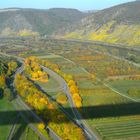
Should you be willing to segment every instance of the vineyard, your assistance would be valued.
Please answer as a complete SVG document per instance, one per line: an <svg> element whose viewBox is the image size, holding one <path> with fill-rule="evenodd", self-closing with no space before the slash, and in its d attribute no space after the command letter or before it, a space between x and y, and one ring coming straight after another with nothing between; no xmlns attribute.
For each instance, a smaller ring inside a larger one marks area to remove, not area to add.
<svg viewBox="0 0 140 140"><path fill-rule="evenodd" d="M78 53L72 46L64 50L63 51L63 57L58 56L59 52L59 47L55 50L53 47L53 52L57 52L57 56L51 55L43 58L50 61L55 64L59 65L60 69L65 72L72 75L76 81L79 89L79 93L82 98L83 108L81 111L81 113L89 125L101 138L106 140L119 139L124 139L128 137L132 138L139 139L140 121L139 122L140 117L138 107L139 109L139 104L135 104L134 102L134 106L132 101L118 94L107 87L100 82L99 79L106 82L107 78L113 78L106 83L110 85L116 89L123 94L127 94L128 90L135 86L139 87L139 78L136 76L140 74L140 69L127 62L104 54L97 53L94 49L94 47L91 48L94 50L88 49L84 50L82 45L77 47ZM135 78L123 78L120 80L114 77L124 77L131 76L135 76ZM62 54L62 49L61 52Z"/></svg>
<svg viewBox="0 0 140 140"><path fill-rule="evenodd" d="M31 0L31 2L9 2L3 1L0 10L0 101L0 140L140 140L140 15L140 0L123 0L105 1L99 2L99 0L79 1L72 0L69 2L63 0L60 2L53 2L50 0L42 0L42 2Z"/></svg>
<svg viewBox="0 0 140 140"><path fill-rule="evenodd" d="M53 40L47 41L44 40L36 43L29 41L32 46L25 52L21 51L18 55L28 59L25 61L26 67L24 73L33 83L43 88L47 96L53 97L57 103L61 104L65 109L70 108L70 105L67 98L62 91L59 84L55 80L55 79L48 74L43 71L38 64L35 64L36 61L41 64L49 68L57 73L60 77L64 78L70 88L71 94L83 118L89 126L96 134L100 139L106 140L125 139L129 138L138 140L140 137L139 133L140 129L140 118L139 103L134 101L139 101L140 97L140 87L139 89L140 81L140 68L133 64L128 61L121 59L128 56L128 53L134 53L135 56L138 53L134 51L129 51L125 49L123 51L115 49L108 47L98 46L84 43L74 42L69 42ZM73 123L69 122L69 124L63 123L62 125L50 122L49 125L54 129L58 128L62 129L64 125L68 130L70 125L70 127L74 127ZM42 112L42 117L43 115L41 108L45 106L40 102L40 106L36 103L34 104L38 111ZM56 107L57 105L53 103L53 107L59 110L58 113L63 114L60 110ZM41 92L38 92L39 96L46 98ZM82 138L82 132L75 127L75 131L80 132ZM61 131L58 132L63 138L64 136ZM33 102L30 97L28 99L29 102ZM71 136L74 137L73 135L74 131L71 131ZM48 104L52 104L48 98ZM51 117L53 119L59 120L60 118L55 118ZM33 133L27 129L25 131ZM42 46L39 50L38 46ZM67 113L71 113L70 109ZM24 93L20 93L22 95L24 96ZM36 88L33 86L34 90ZM32 103L29 104L32 106ZM34 56L36 57L29 57Z"/></svg>

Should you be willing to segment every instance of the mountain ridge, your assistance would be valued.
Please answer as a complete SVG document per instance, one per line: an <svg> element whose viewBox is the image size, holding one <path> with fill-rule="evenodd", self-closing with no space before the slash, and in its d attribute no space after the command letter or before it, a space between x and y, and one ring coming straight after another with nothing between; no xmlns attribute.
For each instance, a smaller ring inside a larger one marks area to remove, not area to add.
<svg viewBox="0 0 140 140"><path fill-rule="evenodd" d="M5 31L4 29L10 28L11 32L17 32L24 29L31 30L35 32L37 32L41 35L50 35L55 31L56 31L61 28L66 26L69 24L73 24L77 21L81 19L87 15L87 14L75 9L59 8L46 9L41 10L43 9L22 8L7 8L5 9L0 9L0 20L1 18L0 27L0 33L2 34L3 31Z"/></svg>
<svg viewBox="0 0 140 140"><path fill-rule="evenodd" d="M111 7L109 8L94 12L82 12L76 9L64 8L39 9L25 8L12 8L0 9L0 20L1 18L0 27L0 34L5 36L10 35L20 35L24 36L33 35L49 36L62 38L69 39L80 39L98 41L116 44L124 44L132 46L140 46L140 16L139 18L140 12L140 1L133 1L135 2L130 2Z"/></svg>

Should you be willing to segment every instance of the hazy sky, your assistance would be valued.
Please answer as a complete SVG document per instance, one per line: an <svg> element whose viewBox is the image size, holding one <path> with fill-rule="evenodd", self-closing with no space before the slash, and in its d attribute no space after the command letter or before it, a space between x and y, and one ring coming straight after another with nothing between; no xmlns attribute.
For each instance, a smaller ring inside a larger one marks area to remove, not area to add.
<svg viewBox="0 0 140 140"><path fill-rule="evenodd" d="M56 8L56 7L61 8L59 7L64 8L75 8L81 10L87 10L102 9L115 5L122 3L128 2L130 1L134 1L132 0L0 0L0 8L18 7L25 8L37 8L41 9Z"/></svg>

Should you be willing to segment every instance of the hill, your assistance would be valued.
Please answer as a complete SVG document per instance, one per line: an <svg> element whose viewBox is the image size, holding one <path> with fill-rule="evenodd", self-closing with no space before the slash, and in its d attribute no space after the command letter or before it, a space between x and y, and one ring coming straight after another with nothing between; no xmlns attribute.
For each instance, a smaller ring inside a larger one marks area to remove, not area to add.
<svg viewBox="0 0 140 140"><path fill-rule="evenodd" d="M61 30L61 34L62 32L66 35L63 37L67 38L71 38L82 39L100 41L112 43L121 43L131 45L140 45L140 17L139 19L140 11L140 1L133 1L135 2L131 2L123 4L106 9L96 12L84 18L77 24L73 26L70 26Z"/></svg>
<svg viewBox="0 0 140 140"><path fill-rule="evenodd" d="M37 32L42 35L50 35L55 31L56 31L61 28L66 26L69 24L73 24L88 14L86 14L74 9L55 8L46 10L32 9L11 8L10 8L8 9L0 9L0 20L1 18L0 27L0 33L4 35L10 35L16 33L14 32L25 31L25 30L28 31L29 30L33 32Z"/></svg>

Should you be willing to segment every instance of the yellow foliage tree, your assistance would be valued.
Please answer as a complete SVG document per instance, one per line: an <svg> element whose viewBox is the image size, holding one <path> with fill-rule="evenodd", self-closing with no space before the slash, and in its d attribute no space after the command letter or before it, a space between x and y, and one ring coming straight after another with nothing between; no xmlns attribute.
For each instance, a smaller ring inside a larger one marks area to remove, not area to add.
<svg viewBox="0 0 140 140"><path fill-rule="evenodd" d="M38 124L38 129L40 130L44 130L45 128L45 124L42 122Z"/></svg>
<svg viewBox="0 0 140 140"><path fill-rule="evenodd" d="M6 86L6 79L4 74L3 74L1 75L0 76L0 87L3 88Z"/></svg>
<svg viewBox="0 0 140 140"><path fill-rule="evenodd" d="M72 94L77 93L78 93L78 89L76 85L71 85L70 87L70 91Z"/></svg>

